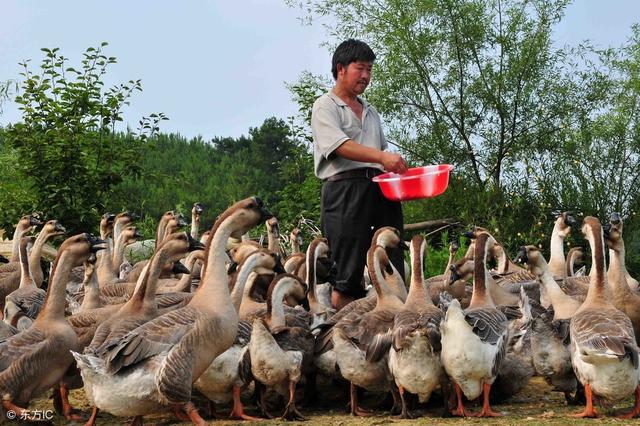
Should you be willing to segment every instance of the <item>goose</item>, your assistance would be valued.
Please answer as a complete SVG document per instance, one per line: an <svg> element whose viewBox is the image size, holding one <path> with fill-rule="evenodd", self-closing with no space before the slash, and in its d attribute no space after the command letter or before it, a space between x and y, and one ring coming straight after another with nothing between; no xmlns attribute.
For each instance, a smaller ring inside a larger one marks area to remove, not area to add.
<svg viewBox="0 0 640 426"><path fill-rule="evenodd" d="M497 309L486 286L488 275L486 264L487 253L495 240L488 233L480 233L475 240L473 295L469 307L464 312L456 298L452 301L441 324L442 348L441 357L443 365L449 377L453 380L457 399L457 408L451 414L459 416L469 416L462 402L462 392L469 400L474 399L483 393L483 408L476 416L481 417L502 415L492 410L489 403L489 393L505 354L508 340L508 321L504 314Z"/></svg>
<svg viewBox="0 0 640 426"><path fill-rule="evenodd" d="M296 227L292 229L292 230L289 236L289 240L291 248L291 254L293 255L297 253L301 253L301 247L304 242L301 229Z"/></svg>
<svg viewBox="0 0 640 426"><path fill-rule="evenodd" d="M603 228L605 242L609 249L609 259L610 263L607 273L607 281L611 290L611 300L614 306L628 316L632 324L637 342L640 337L640 296L632 291L627 282L627 272L625 264L625 247L622 235L623 229L623 222L618 214L615 213L611 215L610 223L604 225Z"/></svg>
<svg viewBox="0 0 640 426"><path fill-rule="evenodd" d="M19 288L6 296L4 311L4 321L21 331L27 329L32 323L37 316L41 309L45 299L46 292L35 285L29 266L29 261L26 247L35 241L35 237L22 237L20 243L20 259L22 268Z"/></svg>
<svg viewBox="0 0 640 426"><path fill-rule="evenodd" d="M387 291L383 283L384 277L381 269L385 268L391 274L391 264L384 248L380 246L372 246L367 253L367 264L377 296L376 305L374 309L362 315L357 312L353 311L340 319L333 328L332 339L337 364L343 377L350 382L351 415L364 416L370 414L358 406L357 388L378 392L391 390L393 380L388 367L388 357L390 341L390 333L396 313L400 311L404 305L401 299Z"/></svg>
<svg viewBox="0 0 640 426"><path fill-rule="evenodd" d="M181 232L167 235L150 260L149 266L143 274L131 298L113 315L98 326L91 343L84 352L100 356L110 351L112 347L117 345L126 333L149 321L158 316L158 308L155 298L158 279L162 271L162 266L167 263L173 263L186 255L190 251L205 249L203 245L185 232Z"/></svg>
<svg viewBox="0 0 640 426"><path fill-rule="evenodd" d="M619 235L621 244L624 249L624 243L622 240L622 231L623 223L621 218L618 213L613 213L610 218L610 222L609 227L616 229ZM628 271L624 262L620 265L623 276L624 275L628 285L633 292L638 292L638 281L631 276Z"/></svg>
<svg viewBox="0 0 640 426"><path fill-rule="evenodd" d="M278 274L269 286L266 314L263 318L257 318L253 320L250 340L248 345L251 373L254 379L264 386L273 387L280 395L288 395L289 399L281 418L289 420L307 420L296 408L295 397L296 384L312 369L313 338L308 324L298 322L291 324L286 319L283 301L285 294L296 299L299 304L307 295L307 285L298 277L291 274ZM266 410L262 391L260 395L261 408L266 417L272 417Z"/></svg>
<svg viewBox="0 0 640 426"><path fill-rule="evenodd" d="M199 202L195 202L192 208L192 218L190 235L195 239L198 239L199 229L200 222L202 214L204 211L204 206Z"/></svg>
<svg viewBox="0 0 640 426"><path fill-rule="evenodd" d="M447 288L451 274L451 267L456 263L456 254L459 249L459 245L456 241L449 244L449 258L443 274L434 276L427 279L426 283L428 288L429 294L433 304L439 303L439 294L447 289Z"/></svg>
<svg viewBox="0 0 640 426"><path fill-rule="evenodd" d="M167 279L161 281L161 286L155 294L160 294L172 292L188 292L190 291L195 272L196 266L200 264L204 261L204 250L195 250L188 254L188 255L184 261L184 265L186 270L179 279Z"/></svg>
<svg viewBox="0 0 640 426"><path fill-rule="evenodd" d="M104 241L89 234L81 234L69 238L61 245L53 265L50 284L43 307L31 327L0 343L0 391L2 395L2 405L4 409L14 411L18 417L30 415L25 409L31 399L59 383L64 373L73 361L69 350L77 349L77 337L64 318L65 288L72 268L80 264L106 245ZM64 408L65 416L69 419L74 419L68 401Z"/></svg>
<svg viewBox="0 0 640 426"><path fill-rule="evenodd" d="M96 273L98 281L103 283L115 281L119 277L113 268L112 257L113 246L114 244L112 239L116 214L106 213L101 218L99 226L100 232L100 238L108 242L107 248L97 254L96 269L97 267Z"/></svg>
<svg viewBox="0 0 640 426"><path fill-rule="evenodd" d="M206 425L191 402L192 384L206 369L216 357L225 351L233 344L238 328L238 315L230 300L225 262L225 245L230 236L238 237L270 216L259 197L252 197L236 203L219 216L212 228L205 256L207 261L201 285L187 306L171 311L148 322L127 334L115 348L103 358L73 352L81 372L88 398L96 408L88 423L93 424L99 408L118 416L139 416L164 410L169 406L182 419L190 419L194 424Z"/></svg>
<svg viewBox="0 0 640 426"><path fill-rule="evenodd" d="M584 257L584 250L581 246L576 246L571 248L567 254L566 265L566 277L576 277L584 275L584 273L576 270L576 264L581 264ZM583 266L581 270L585 267Z"/></svg>
<svg viewBox="0 0 640 426"><path fill-rule="evenodd" d="M418 395L421 403L428 400L433 390L443 382L445 375L440 359L440 353L441 347L439 326L442 319L442 312L433 304L424 280L423 264L426 242L423 236L417 235L412 238L410 247L412 264L411 273L411 281L409 293L403 307L395 316L392 332L393 343L389 353L388 365L395 382L398 387L402 405L401 418L413 418L413 414L408 411L404 395L405 391Z"/></svg>
<svg viewBox="0 0 640 426"><path fill-rule="evenodd" d="M522 246L517 256L518 260L526 264L530 272L539 278L541 285L541 290L543 289L549 300L549 307L553 307L554 315L554 320L566 319L570 319L582 304L582 301L565 294L554 278L540 249L534 246Z"/></svg>
<svg viewBox="0 0 640 426"><path fill-rule="evenodd" d="M171 220L174 224L173 229L177 223L177 219L178 215L173 211L166 211L161 217L158 223L156 231L156 237L154 241L154 251L156 250L164 239L167 232L167 226ZM127 277L128 281L137 281L145 266L148 264L148 260L142 260L133 265L133 268ZM114 239L116 239L120 236L114 233Z"/></svg>
<svg viewBox="0 0 640 426"><path fill-rule="evenodd" d="M315 238L308 247L307 251L304 271L299 271L297 275L304 275L300 277L309 285L308 299L311 311L314 316L314 324L324 322L336 312L331 306L331 283L320 283L318 269L322 267L326 275L332 275L330 271L335 271L335 264L331 257L331 253L328 242L325 238Z"/></svg>
<svg viewBox="0 0 640 426"><path fill-rule="evenodd" d="M548 266L551 273L554 279L563 279L567 276L565 267L566 265L564 251L564 241L571 232L572 228L576 226L576 221L571 212L563 212L558 217L554 223L550 241L550 256Z"/></svg>
<svg viewBox="0 0 640 426"><path fill-rule="evenodd" d="M244 376L241 372L241 364L247 350L251 334L251 323L243 319L242 314L239 325L238 334L233 345L214 360L193 385L196 389L214 403L220 403L229 402L233 397L233 407L230 417L239 419L252 420L257 418L246 415L240 397L240 392L243 386L247 384ZM237 311L241 311L241 306L246 303L245 299L247 286L258 274L254 271L258 268L276 267L275 255L267 250L260 250L252 253L245 259L239 269L240 273L237 278L231 294L231 298ZM261 307L263 311L267 311L265 307Z"/></svg>
<svg viewBox="0 0 640 426"><path fill-rule="evenodd" d="M633 410L625 417L631 418L640 414L640 389L638 385L639 374L638 351L632 324L628 316L614 307L609 298L607 278L605 274L604 245L601 225L597 218L589 216L584 219L582 231L589 242L592 253L592 275L588 293L585 301L571 319L570 330L572 364L577 377L585 389L586 403L585 410L573 416L578 417L596 417L597 413L594 407L594 396L604 403L612 403L620 400L635 392L636 399Z"/></svg>
<svg viewBox="0 0 640 426"><path fill-rule="evenodd" d="M268 250L282 257L282 252L279 244L280 232L279 223L277 217L269 218L265 223L267 231L268 243Z"/></svg>
<svg viewBox="0 0 640 426"><path fill-rule="evenodd" d="M100 294L97 270L96 264L98 260L94 261L90 258L84 262L84 269L83 290L84 297L81 306L77 312L84 312L101 307L102 305L100 298Z"/></svg>
<svg viewBox="0 0 640 426"><path fill-rule="evenodd" d="M314 362L319 372L326 377L337 377L337 368L335 353L333 349L333 328L338 321L350 314L362 315L374 309L377 302L377 296L375 292L367 297L352 301L323 323L314 325L316 333L316 342L314 350ZM384 276L384 281L380 283L382 290L387 294L393 294L404 303L407 297L407 290L404 282L394 266L390 264L389 274ZM394 249L405 246L398 230L392 227L384 227L377 230L372 238L372 246L381 246L387 249Z"/></svg>
<svg viewBox="0 0 640 426"><path fill-rule="evenodd" d="M12 253L10 258L10 262L15 262L16 264L20 261L19 254L19 247L21 238L31 231L33 227L42 225L42 222L33 215L24 215L18 222L15 228L12 241ZM6 266L0 265L0 275L5 271Z"/></svg>
<svg viewBox="0 0 640 426"><path fill-rule="evenodd" d="M62 234L66 232L65 228L55 220L47 221L38 235L29 254L29 269L35 284L39 288L42 284L44 275L41 264L41 257L44 245L49 239ZM0 277L0 311L4 312L4 304L6 296L18 288L20 283L21 270L19 269L15 271Z"/></svg>

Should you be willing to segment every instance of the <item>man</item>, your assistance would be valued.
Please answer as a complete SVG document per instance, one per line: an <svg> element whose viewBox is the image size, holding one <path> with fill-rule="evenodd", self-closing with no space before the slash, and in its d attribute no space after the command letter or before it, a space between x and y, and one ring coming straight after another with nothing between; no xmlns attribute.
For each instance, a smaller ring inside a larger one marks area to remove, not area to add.
<svg viewBox="0 0 640 426"><path fill-rule="evenodd" d="M375 54L367 44L361 41L350 39L343 42L337 47L332 60L332 73L336 83L333 89L316 100L313 106L311 122L314 140L314 162L316 175L323 180L321 199L321 229L330 246L338 269L336 283L332 292L332 305L338 310L354 299L364 296L363 273L367 252L375 229L385 226L394 226L402 232L403 224L401 204L387 200L382 194L377 183L372 182L371 178L385 171L404 173L407 169L407 164L400 154L384 151L387 147L378 113L372 106L359 97L366 89L370 81ZM389 257L402 275L404 270L402 250L398 250Z"/></svg>

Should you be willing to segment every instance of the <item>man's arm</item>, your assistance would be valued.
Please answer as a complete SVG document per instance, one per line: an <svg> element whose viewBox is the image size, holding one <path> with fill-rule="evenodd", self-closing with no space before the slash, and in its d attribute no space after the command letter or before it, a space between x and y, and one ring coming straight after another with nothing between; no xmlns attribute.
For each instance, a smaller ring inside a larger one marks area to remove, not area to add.
<svg viewBox="0 0 640 426"><path fill-rule="evenodd" d="M387 152L362 145L350 139L349 139L334 150L334 153L342 157L355 161L381 164L386 171L402 174L407 171L407 165L402 156L396 153Z"/></svg>

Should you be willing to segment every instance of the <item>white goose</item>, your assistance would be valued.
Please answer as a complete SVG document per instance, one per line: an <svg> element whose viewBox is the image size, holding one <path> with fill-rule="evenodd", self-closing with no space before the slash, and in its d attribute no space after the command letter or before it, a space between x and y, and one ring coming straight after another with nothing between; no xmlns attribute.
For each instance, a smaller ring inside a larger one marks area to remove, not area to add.
<svg viewBox="0 0 640 426"><path fill-rule="evenodd" d="M635 404L633 410L624 417L631 418L640 414L640 400L638 351L631 322L627 315L615 308L610 300L610 293L605 273L604 246L602 227L596 217L585 217L582 229L592 248L592 275L586 300L571 319L570 328L572 363L578 380L585 386L586 406L583 412L573 415L577 417L597 417L593 402L594 394L604 403L616 402L626 397L635 391Z"/></svg>
<svg viewBox="0 0 640 426"><path fill-rule="evenodd" d="M489 404L489 395L491 387L500 369L501 363L505 355L508 338L507 317L497 309L485 285L488 275L486 264L487 252L495 241L488 233L480 233L475 240L474 272L473 295L469 306L464 312L456 299L451 302L441 326L442 344L442 363L448 375L453 380L458 404L452 414L460 416L471 415L465 410L462 400L462 392L470 401L483 393L483 408L476 416L481 417L502 415L493 411Z"/></svg>

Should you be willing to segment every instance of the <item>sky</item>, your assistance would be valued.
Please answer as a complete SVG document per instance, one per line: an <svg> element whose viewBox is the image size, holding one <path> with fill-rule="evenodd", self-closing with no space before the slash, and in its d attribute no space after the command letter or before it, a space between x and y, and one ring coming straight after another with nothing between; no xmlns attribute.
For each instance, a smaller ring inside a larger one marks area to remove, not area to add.
<svg viewBox="0 0 640 426"><path fill-rule="evenodd" d="M301 10L289 8L282 0L192 0L185 1L155 0L112 0L106 1L70 0L51 1L31 0L4 0L0 17L0 81L20 79L18 62L28 59L36 67L42 58L41 47L59 47L62 54L70 59L69 65L78 64L86 48L107 40L106 56L116 56L119 62L111 67L105 80L107 86L135 79L142 79L143 92L135 94L125 112L125 119L133 129L141 117L156 112L164 112L171 120L161 123L161 131L179 133L187 137L201 136L206 140L219 136L239 137L271 116L285 119L297 113L297 107L284 83L295 81L304 70L329 76L331 53L320 44L333 41L327 36L321 21L305 27L299 20ZM555 29L555 40L558 45L574 45L587 38L599 47L620 46L630 34L631 24L640 21L640 0L575 0L566 10L565 18ZM7 103L0 118L0 125L18 121L20 114L15 103Z"/></svg>

